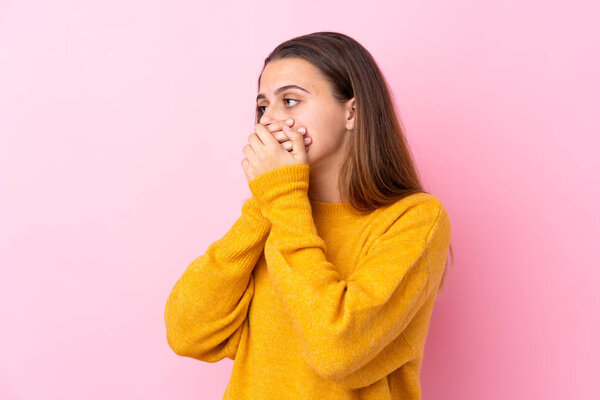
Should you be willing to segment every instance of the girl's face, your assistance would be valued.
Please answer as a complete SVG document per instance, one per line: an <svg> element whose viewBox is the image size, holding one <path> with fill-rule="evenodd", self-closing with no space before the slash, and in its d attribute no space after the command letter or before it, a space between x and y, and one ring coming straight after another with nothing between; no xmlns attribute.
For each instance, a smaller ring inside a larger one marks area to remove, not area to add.
<svg viewBox="0 0 600 400"><path fill-rule="evenodd" d="M321 170L326 171L340 162L350 130L354 128L353 98L346 103L341 103L331 95L329 84L314 65L302 58L286 58L269 62L263 70L260 80L259 94L257 98L257 105L264 113L258 122L265 125L278 121L284 121L290 117L295 121L291 129L296 129L302 126L306 128L306 135L313 140L308 146L307 157L312 170Z"/></svg>

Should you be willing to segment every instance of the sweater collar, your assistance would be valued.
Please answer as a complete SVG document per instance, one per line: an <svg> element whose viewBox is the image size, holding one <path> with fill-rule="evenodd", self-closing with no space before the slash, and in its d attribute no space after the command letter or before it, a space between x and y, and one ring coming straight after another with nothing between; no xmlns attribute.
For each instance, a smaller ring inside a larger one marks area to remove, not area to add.
<svg viewBox="0 0 600 400"><path fill-rule="evenodd" d="M349 203L345 202L334 203L328 202L323 202L309 199L313 215L315 218L324 217L326 218L331 217L335 218L337 217L341 218L355 215Z"/></svg>

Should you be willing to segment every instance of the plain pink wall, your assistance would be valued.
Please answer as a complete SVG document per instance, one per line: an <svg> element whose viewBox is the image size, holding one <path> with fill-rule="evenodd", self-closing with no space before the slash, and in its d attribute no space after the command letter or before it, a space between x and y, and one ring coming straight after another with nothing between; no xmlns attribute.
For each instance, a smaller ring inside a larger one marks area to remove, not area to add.
<svg viewBox="0 0 600 400"><path fill-rule="evenodd" d="M278 43L298 35L323 30L339 31L355 38L374 55L389 82L411 146L428 189L442 200L451 215L455 261L433 314L422 373L423 399L600 399L597 337L599 329L599 195L600 107L598 7L591 2L541 1L287 2L63 1L0 1L0 260L1 266L0 399L221 399L234 362L226 359L214 365L178 356L167 346L163 314L169 290L190 262L225 233L241 212L241 203L250 194L240 162L252 127L257 78L264 58Z"/></svg>

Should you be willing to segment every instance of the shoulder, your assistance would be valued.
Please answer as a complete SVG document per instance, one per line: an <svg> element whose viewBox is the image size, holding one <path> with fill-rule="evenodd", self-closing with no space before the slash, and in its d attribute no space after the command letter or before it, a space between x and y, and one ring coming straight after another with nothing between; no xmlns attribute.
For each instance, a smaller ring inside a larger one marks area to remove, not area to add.
<svg viewBox="0 0 600 400"><path fill-rule="evenodd" d="M423 240L428 241L435 234L440 233L444 236L449 236L450 230L450 222L448 213L440 200L435 196L431 194L422 192L407 196L389 205L382 207L378 210L378 215L375 220L374 233L381 235L388 233L400 234L406 240Z"/></svg>

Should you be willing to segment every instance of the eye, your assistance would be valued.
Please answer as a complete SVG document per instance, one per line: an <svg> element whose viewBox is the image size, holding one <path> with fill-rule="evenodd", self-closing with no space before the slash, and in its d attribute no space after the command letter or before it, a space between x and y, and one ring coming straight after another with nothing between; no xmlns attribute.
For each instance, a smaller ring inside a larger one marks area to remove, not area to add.
<svg viewBox="0 0 600 400"><path fill-rule="evenodd" d="M289 100L297 102L299 101L294 99L289 98L285 98L287 99L284 99L284 101Z"/></svg>
<svg viewBox="0 0 600 400"><path fill-rule="evenodd" d="M258 106L257 109L259 112L264 113L266 108L266 106ZM297 104L299 101L299 100L288 98L284 98L283 101L292 101L297 103L295 104L292 105L292 106Z"/></svg>

